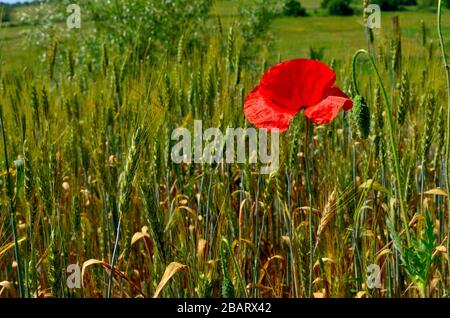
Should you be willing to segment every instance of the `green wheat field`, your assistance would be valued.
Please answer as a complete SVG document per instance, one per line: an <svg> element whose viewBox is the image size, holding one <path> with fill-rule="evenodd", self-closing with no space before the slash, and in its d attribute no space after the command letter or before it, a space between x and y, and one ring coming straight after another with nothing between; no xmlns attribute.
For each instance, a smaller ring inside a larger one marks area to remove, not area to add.
<svg viewBox="0 0 450 318"><path fill-rule="evenodd" d="M330 16L319 1L300 1L308 16L294 17L278 12L281 1L265 0L229 1L209 0L145 1L59 0L19 6L3 6L0 38L0 298L59 298L150 297L367 298L450 297L449 232L450 141L449 90L443 56L450 48L450 12L445 1L430 2L430 6L408 5L397 11L381 11L381 29L365 28L364 8L370 1L351 0L352 16ZM257 164L174 164L170 158L172 131L179 126L193 130L195 120L203 120L203 127L253 127L244 117L243 105L245 97L271 66L296 57L320 60L335 70L338 86L353 99L359 94L367 101L370 120L360 121L358 108L342 113L329 125L313 125L301 114L295 117L288 131L280 134L280 166L276 174L262 175ZM68 29L66 7L74 1L81 7L81 29ZM79 286L69 286L75 272L80 280ZM437 30L440 15L442 38Z"/></svg>

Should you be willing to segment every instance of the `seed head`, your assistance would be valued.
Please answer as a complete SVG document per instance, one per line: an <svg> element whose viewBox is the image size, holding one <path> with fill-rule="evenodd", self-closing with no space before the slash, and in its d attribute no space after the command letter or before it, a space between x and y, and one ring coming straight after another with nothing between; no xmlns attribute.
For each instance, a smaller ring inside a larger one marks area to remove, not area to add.
<svg viewBox="0 0 450 318"><path fill-rule="evenodd" d="M352 125L356 130L358 137L362 139L366 139L369 135L370 131L370 111L367 104L365 100L361 95L357 95L354 100L354 105L351 114Z"/></svg>

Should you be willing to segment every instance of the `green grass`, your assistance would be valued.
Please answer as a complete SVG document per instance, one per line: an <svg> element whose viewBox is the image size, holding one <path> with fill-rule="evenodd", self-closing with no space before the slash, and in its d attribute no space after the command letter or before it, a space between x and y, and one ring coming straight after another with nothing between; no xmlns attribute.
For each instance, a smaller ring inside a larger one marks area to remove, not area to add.
<svg viewBox="0 0 450 318"><path fill-rule="evenodd" d="M30 28L27 26L19 26L17 27L0 27L0 55L4 70L13 70L17 71L28 65L33 65L34 62L38 62L43 53L42 49L32 47L25 49L24 32Z"/></svg>
<svg viewBox="0 0 450 318"><path fill-rule="evenodd" d="M213 8L213 12L216 12L222 15L233 15L237 14L237 6L239 2L239 0L220 0L215 2L215 7ZM305 0L301 1L302 6L312 13L315 10L321 9L320 4L320 0Z"/></svg>
<svg viewBox="0 0 450 318"><path fill-rule="evenodd" d="M276 42L275 53L280 53L283 59L288 59L302 57L309 57L309 48L325 48L325 57L329 58L349 59L356 49L368 46L364 30L362 17L358 15L347 17L340 17L318 16L313 11L320 8L320 1L309 0L301 2L311 16L298 18L288 17L276 19L271 29L274 38ZM411 54L422 54L418 40L420 21L424 21L428 29L430 37L437 45L436 24L436 18L435 13L428 11L418 11L409 7L407 11L393 12L382 12L382 18L381 29L375 31L379 39L386 40L392 32L392 25L391 18L394 14L399 16L402 29L402 35L405 41L405 51ZM229 20L237 17L236 1L218 1L212 12L217 13ZM450 37L450 19L443 19L444 37ZM450 40L446 44L450 49ZM319 10L319 14L324 14ZM337 37L341 40L336 41Z"/></svg>
<svg viewBox="0 0 450 318"><path fill-rule="evenodd" d="M276 39L276 50L282 54L283 58L309 57L309 47L318 48L322 47L326 48L325 55L329 60L331 57L343 59L349 59L356 49L367 46L367 42L363 26L362 18L358 16L346 17L323 17L311 16L313 17L295 18L285 18L277 19L272 27L272 31ZM437 46L438 41L436 33L436 16L430 12L418 12L401 12L395 13L400 17L400 21L404 43L404 47L406 54L415 55L419 55L423 52L420 48L419 35L420 20L424 21L428 29L429 36ZM392 32L392 25L391 18L394 14L387 12L382 14L382 20L381 29L375 31L376 37L382 41L386 41ZM450 37L450 19L443 19L444 36ZM450 48L450 43L447 41L447 47Z"/></svg>

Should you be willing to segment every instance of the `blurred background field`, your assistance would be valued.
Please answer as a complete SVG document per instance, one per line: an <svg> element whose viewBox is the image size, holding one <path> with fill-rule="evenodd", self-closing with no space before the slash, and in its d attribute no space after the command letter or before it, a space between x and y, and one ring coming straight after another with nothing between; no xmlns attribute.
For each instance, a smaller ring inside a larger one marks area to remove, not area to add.
<svg viewBox="0 0 450 318"><path fill-rule="evenodd" d="M300 1L302 5L310 16L302 17L280 17L274 20L270 28L276 43L273 49L273 55L280 53L284 59L288 59L309 56L310 47L318 49L325 48L325 56L349 59L355 50L366 45L367 40L363 31L363 24L360 17L362 5L358 3L352 4L356 11L356 16L328 16L325 9L321 8L319 0ZM394 14L399 16L402 29L402 35L405 41L406 54L416 55L421 54L418 25L423 20L428 29L434 31L436 27L436 13L429 9L419 9L414 6L405 6L403 11L395 12L382 12L382 29L374 31L382 37L388 35L392 32L392 18ZM31 27L20 23L22 14L32 12L34 5L13 7L11 15L11 23L20 25L15 27L2 26L0 35L3 48L2 52L5 63L12 66L17 63L25 63L29 59L38 58L43 55L39 51L23 47L24 40L23 32ZM219 0L211 7L211 16L220 16L223 20L225 26L239 20L238 11L239 0ZM443 30L445 38L450 36L450 19L443 19ZM437 44L437 38L435 32L430 32L430 37ZM447 47L450 48L450 43L446 43Z"/></svg>

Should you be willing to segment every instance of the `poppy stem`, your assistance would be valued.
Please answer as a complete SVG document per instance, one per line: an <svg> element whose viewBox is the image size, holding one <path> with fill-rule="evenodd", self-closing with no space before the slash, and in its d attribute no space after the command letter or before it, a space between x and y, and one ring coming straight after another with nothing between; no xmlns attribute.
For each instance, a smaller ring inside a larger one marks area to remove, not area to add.
<svg viewBox="0 0 450 318"><path fill-rule="evenodd" d="M438 0L437 24L438 32L441 50L445 72L446 74L448 107L447 112L447 120L445 157L445 177L447 193L448 193L447 198L447 211L450 211L450 172L449 168L450 154L450 66L447 59L447 53L446 55L445 45L442 33L442 0ZM450 238L447 238L447 253L450 248ZM448 230L450 236L450 214L448 217ZM449 260L448 265L449 273L450 271L450 262Z"/></svg>
<svg viewBox="0 0 450 318"><path fill-rule="evenodd" d="M368 58L372 65L376 75L377 80L381 88L385 102L386 112L388 123L390 142L394 164L395 172L397 183L399 203L400 203L400 214L402 221L407 240L408 246L410 246L410 237L409 228L405 206L404 197L402 184L401 177L399 154L396 137L395 136L395 130L392 112L392 107L384 85L375 61L368 51L363 49L359 49L354 55L352 60L353 82L354 87L357 94L359 95L359 91L357 87L356 78L356 65L357 59L360 55L365 54Z"/></svg>
<svg viewBox="0 0 450 318"><path fill-rule="evenodd" d="M313 272L314 262L314 250L315 252L313 241L312 208L312 194L310 174L309 158L310 148L309 150L310 142L311 127L309 119L305 116L306 124L305 147L305 153L304 157L305 163L305 170L306 184L308 196L309 210L308 217L309 239L309 276L308 293L308 297L312 297Z"/></svg>
<svg viewBox="0 0 450 318"><path fill-rule="evenodd" d="M360 94L357 83L356 74L356 61L359 54L358 55L359 50L353 57L352 64L352 81L353 89L355 90L356 94L356 95L360 95Z"/></svg>

